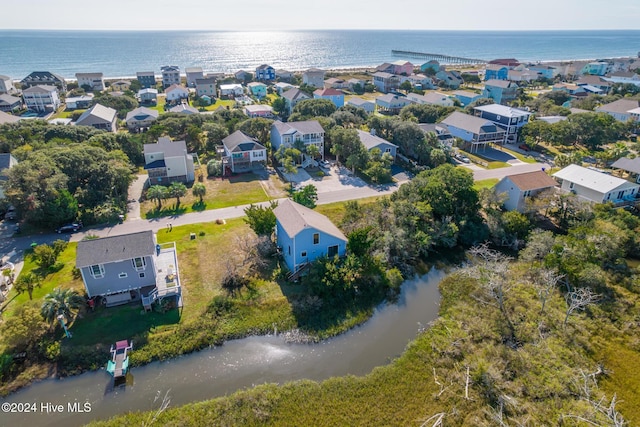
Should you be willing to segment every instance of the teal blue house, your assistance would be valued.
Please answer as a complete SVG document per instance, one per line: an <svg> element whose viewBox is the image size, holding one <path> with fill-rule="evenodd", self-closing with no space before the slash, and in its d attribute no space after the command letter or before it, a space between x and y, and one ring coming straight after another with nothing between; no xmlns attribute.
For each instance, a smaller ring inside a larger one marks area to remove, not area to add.
<svg viewBox="0 0 640 427"><path fill-rule="evenodd" d="M290 271L294 273L298 271L308 263L322 256L330 257L339 256L344 256L346 252L347 237L325 216L286 198L273 211L276 217L276 224L275 231L277 246L282 254L285 262Z"/></svg>
<svg viewBox="0 0 640 427"><path fill-rule="evenodd" d="M266 97L267 93L267 87L264 83L256 82L252 82L247 84L247 86L249 90L252 95L257 97L258 98L262 98Z"/></svg>
<svg viewBox="0 0 640 427"><path fill-rule="evenodd" d="M489 64L486 66L484 80L507 80L508 76L509 68L503 65L493 64Z"/></svg>
<svg viewBox="0 0 640 427"><path fill-rule="evenodd" d="M421 65L420 68L421 72L425 73L427 70L431 70L432 74L434 74L441 70L440 63L435 60L431 60Z"/></svg>

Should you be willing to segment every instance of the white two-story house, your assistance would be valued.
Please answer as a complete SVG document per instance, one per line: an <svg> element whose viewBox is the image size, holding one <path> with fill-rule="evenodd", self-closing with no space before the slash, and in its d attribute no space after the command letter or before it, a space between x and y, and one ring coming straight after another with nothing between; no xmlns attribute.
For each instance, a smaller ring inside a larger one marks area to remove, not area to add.
<svg viewBox="0 0 640 427"><path fill-rule="evenodd" d="M302 143L305 147L311 145L317 146L321 158L324 159L324 138L325 132L319 122L314 120L284 123L278 120L273 123L271 129L271 142L272 146L276 151L282 144L286 147L292 147L298 141ZM314 159L308 158L303 152L302 159L302 165Z"/></svg>
<svg viewBox="0 0 640 427"><path fill-rule="evenodd" d="M162 184L160 185L168 184L175 181L182 182L192 182L195 178L195 174L193 154L187 153L186 141L172 141L167 137L161 137L156 144L145 144L144 148L145 168L148 172L149 180L150 185Z"/></svg>

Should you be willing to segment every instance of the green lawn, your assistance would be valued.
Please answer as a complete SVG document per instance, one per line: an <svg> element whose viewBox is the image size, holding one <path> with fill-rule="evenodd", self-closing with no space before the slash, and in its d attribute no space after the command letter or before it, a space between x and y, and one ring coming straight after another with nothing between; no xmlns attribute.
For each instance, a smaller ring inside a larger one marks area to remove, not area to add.
<svg viewBox="0 0 640 427"><path fill-rule="evenodd" d="M235 107L235 101L233 100L225 100L218 98L217 98L215 103L210 105L204 108L208 111L214 111L220 107L221 106L225 108L229 108L231 109Z"/></svg>
<svg viewBox="0 0 640 427"><path fill-rule="evenodd" d="M532 156L528 155L524 155L518 152L511 150L507 148L503 147L502 150L512 155L523 162L533 164L531 163L536 163L536 161Z"/></svg>
<svg viewBox="0 0 640 427"><path fill-rule="evenodd" d="M478 191L482 189L483 188L491 188L495 186L499 181L499 179L495 178L489 178L491 179L487 179L474 182L474 188Z"/></svg>
<svg viewBox="0 0 640 427"><path fill-rule="evenodd" d="M157 211L157 205L155 201L147 200L141 203L141 215L146 218L154 218L173 215L178 215L190 212L208 210L267 201L274 198L282 197L284 193L276 189L275 185L268 185L269 195L265 190L256 175L249 173L222 179L206 179L202 182L208 189L201 205L198 198L192 195L191 189L188 189L187 195L181 198L181 204L177 210L175 206L175 199L165 199L161 210Z"/></svg>

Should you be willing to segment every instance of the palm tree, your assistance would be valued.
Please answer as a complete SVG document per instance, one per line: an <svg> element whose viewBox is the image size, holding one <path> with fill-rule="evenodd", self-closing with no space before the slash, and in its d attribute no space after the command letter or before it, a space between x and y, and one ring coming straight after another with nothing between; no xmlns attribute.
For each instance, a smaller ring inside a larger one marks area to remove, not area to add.
<svg viewBox="0 0 640 427"><path fill-rule="evenodd" d="M180 197L185 196L187 191L187 190L186 186L182 183L178 182L173 182L168 189L168 193L170 197L175 197L176 199L176 208L178 208L180 204Z"/></svg>
<svg viewBox="0 0 640 427"><path fill-rule="evenodd" d="M305 149L307 155L313 159L314 160L319 156L320 152L319 153L319 149L316 145L312 144L309 144Z"/></svg>
<svg viewBox="0 0 640 427"><path fill-rule="evenodd" d="M201 183L197 183L193 185L192 192L195 197L199 197L199 201L202 205L203 201L203 198L206 193L206 186Z"/></svg>
<svg viewBox="0 0 640 427"><path fill-rule="evenodd" d="M22 293L26 291L29 295L29 299L32 300L32 294L35 288L41 286L40 278L35 273L29 272L19 276L14 285L14 287L18 293Z"/></svg>
<svg viewBox="0 0 640 427"><path fill-rule="evenodd" d="M160 210L162 206L162 200L166 198L168 191L166 187L159 185L154 185L149 188L147 192L147 196L149 199L156 200L158 204L157 208Z"/></svg>
<svg viewBox="0 0 640 427"><path fill-rule="evenodd" d="M41 307L41 313L45 320L51 324L56 321L59 315L63 315L67 321L70 321L75 311L84 305L84 299L75 289L63 289L57 288L45 296L44 301Z"/></svg>

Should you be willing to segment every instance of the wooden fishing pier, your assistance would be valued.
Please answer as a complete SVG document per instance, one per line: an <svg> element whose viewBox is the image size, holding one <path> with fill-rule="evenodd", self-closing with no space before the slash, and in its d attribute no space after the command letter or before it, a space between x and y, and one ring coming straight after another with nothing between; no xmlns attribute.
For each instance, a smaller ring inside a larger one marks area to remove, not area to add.
<svg viewBox="0 0 640 427"><path fill-rule="evenodd" d="M400 50L392 50L392 54L395 56L400 56L412 58L418 58L426 60L426 61L435 60L442 64L470 65L485 64L488 62L487 60L461 57L430 53Z"/></svg>

